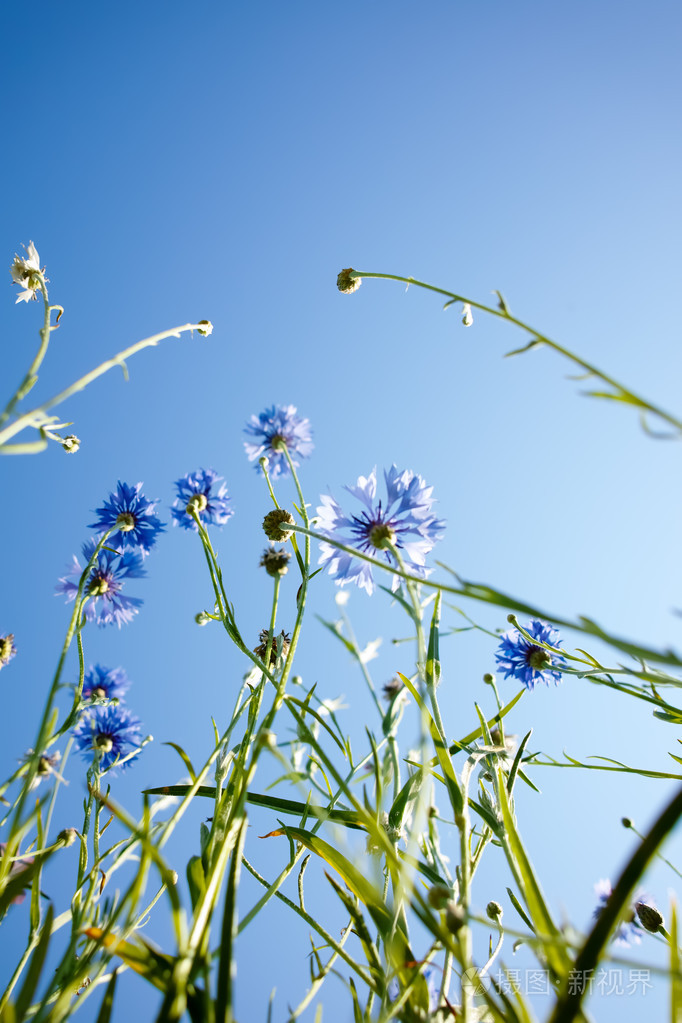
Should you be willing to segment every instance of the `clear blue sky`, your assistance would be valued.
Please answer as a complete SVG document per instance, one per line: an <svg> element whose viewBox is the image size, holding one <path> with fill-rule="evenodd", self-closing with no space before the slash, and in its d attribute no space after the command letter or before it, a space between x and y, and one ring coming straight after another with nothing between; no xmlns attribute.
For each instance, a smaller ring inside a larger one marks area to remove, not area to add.
<svg viewBox="0 0 682 1023"><path fill-rule="evenodd" d="M35 395L46 397L118 350L160 329L207 317L216 325L212 337L171 341L130 361L130 381L111 373L64 409L83 443L80 452L3 460L1 632L14 631L20 653L2 676L4 703L0 739L6 774L34 739L34 709L48 685L67 621L67 609L52 595L55 581L85 537L93 511L119 480L138 481L168 509L174 479L201 465L226 476L236 513L217 541L246 633L266 625L269 589L258 567L267 494L243 454L241 430L248 415L274 403L295 404L313 423L316 449L302 476L309 501L391 461L420 473L432 484L449 529L437 555L462 573L568 616L585 612L613 630L659 646L680 644L679 444L652 441L640 431L633 412L582 398L567 365L546 351L504 361L522 336L479 315L470 329L426 292L374 280L347 298L334 288L341 267L411 275L484 301L499 287L515 313L672 411L680 410L680 7L675 2L463 3L332 5L308 3L39 3L6 6L0 16L5 137L1 239L8 267L21 242L35 241L50 279L50 298L66 307ZM184 772L165 740L181 742L197 760L211 739L210 717L225 715L244 665L216 631L196 629L192 616L211 600L198 541L170 529L134 593L145 598L143 613L126 629L91 631L85 657L124 666L135 683L127 700L157 740L115 791L133 809L140 787L173 781ZM520 800L521 825L555 911L586 927L597 878L616 874L629 846L619 818L628 813L644 826L669 792L665 783L547 770L536 779L544 795ZM524 700L514 729L533 727L535 748L582 757L596 753L659 770L672 770L677 734L639 708L577 681ZM240 1019L264 1019L270 982L277 987L277 1019L302 988L307 972L305 934L278 910L275 916L300 944L245 933L238 982ZM442 703L453 734L469 729L495 647L466 634L447 641ZM362 708L361 679L310 616L299 671L325 693ZM14 305L8 275L1 310L4 391L20 379L37 343L40 308ZM354 591L349 606L363 640L385 635L377 681L401 669L402 648L389 645L404 625L381 597ZM141 980L122 985L118 1020L136 1004L155 1006ZM59 826L74 825L82 792L75 765ZM334 617L334 586L320 579L312 610ZM636 1017L635 1003L616 1000L596 1010L602 1020ZM199 813L177 850L179 869L198 842ZM661 869L651 884L663 906L674 877ZM505 627L504 614L466 607L485 626ZM477 894L481 905L496 896L494 871ZM268 868L282 855L256 850ZM263 834L271 822L254 819L253 833Z"/></svg>

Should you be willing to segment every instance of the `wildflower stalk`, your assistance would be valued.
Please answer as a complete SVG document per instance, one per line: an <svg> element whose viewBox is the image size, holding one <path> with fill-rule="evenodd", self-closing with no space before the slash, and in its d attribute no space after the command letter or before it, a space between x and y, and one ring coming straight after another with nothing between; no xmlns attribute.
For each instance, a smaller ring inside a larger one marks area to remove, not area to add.
<svg viewBox="0 0 682 1023"><path fill-rule="evenodd" d="M551 339L520 319L511 315L503 298L498 291L499 307L490 306L447 290L436 287L411 277L370 272L352 271L350 276L354 278L372 278L392 280L423 288L449 298L445 308L454 303L459 302L515 325L530 335L532 339L525 348L507 354L520 354L540 345L544 345L572 362L582 370L586 376L598 379L611 388L613 392L586 392L592 396L615 400L630 404L640 409L642 414L650 413L674 429L678 434L682 434L682 421L674 416L640 397L613 378Z"/></svg>
<svg viewBox="0 0 682 1023"><path fill-rule="evenodd" d="M37 381L37 373L46 355L51 333L57 326L51 326L51 312L55 309L59 310L57 323L63 310L62 306L50 306L46 285L42 273L39 278L39 287L44 301L44 322L40 332L40 344L37 352L23 380L15 393L0 416L0 427L11 416L16 406L30 391Z"/></svg>
<svg viewBox="0 0 682 1023"><path fill-rule="evenodd" d="M68 387L42 404L20 416L0 431L0 454L12 452L5 447L10 439L27 427L41 428L49 422L48 411L62 403L74 394L82 390L95 380L117 366L121 368L127 378L126 360L145 348L155 346L160 342L171 337L179 338L183 332L206 331L206 322L202 323L189 323L158 333L131 345L80 378Z"/></svg>
<svg viewBox="0 0 682 1023"><path fill-rule="evenodd" d="M19 829L24 805L30 791L32 782L36 775L40 756L48 741L53 712L53 703L59 687L65 659L77 628L82 628L81 614L85 603L89 598L84 591L90 572L113 529L104 533L96 545L92 555L80 577L73 610L56 670L44 709L36 740L33 747L34 753L29 763L24 784L15 808L14 818L10 833L14 835ZM8 852L12 855L17 851L10 838ZM0 880L2 880L2 868L0 868Z"/></svg>

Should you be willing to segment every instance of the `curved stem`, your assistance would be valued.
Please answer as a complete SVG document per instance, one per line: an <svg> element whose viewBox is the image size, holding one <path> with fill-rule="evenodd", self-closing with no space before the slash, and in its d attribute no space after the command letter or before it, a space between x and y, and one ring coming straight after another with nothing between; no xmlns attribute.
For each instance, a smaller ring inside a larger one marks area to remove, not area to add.
<svg viewBox="0 0 682 1023"><path fill-rule="evenodd" d="M533 339L528 347L544 344L579 367L589 376L597 378L614 390L614 394L597 394L593 396L614 398L632 404L641 410L652 414L682 434L682 421L669 413L645 400L593 365L552 340L521 320L510 314L501 296L499 308L492 307L469 298L428 284L410 277L359 271L353 271L352 276L356 278L373 278L393 280L420 287L444 296L449 299L448 305L454 302L461 302L481 311L510 323L527 332Z"/></svg>

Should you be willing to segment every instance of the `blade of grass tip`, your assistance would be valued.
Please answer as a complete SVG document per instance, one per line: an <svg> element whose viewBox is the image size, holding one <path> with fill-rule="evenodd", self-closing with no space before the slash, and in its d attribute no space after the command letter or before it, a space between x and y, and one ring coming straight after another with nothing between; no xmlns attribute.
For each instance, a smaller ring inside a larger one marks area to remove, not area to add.
<svg viewBox="0 0 682 1023"><path fill-rule="evenodd" d="M508 886L506 890L512 904L516 911L532 933L536 933L535 929L516 896L512 890Z"/></svg>
<svg viewBox="0 0 682 1023"><path fill-rule="evenodd" d="M233 1020L232 1007L232 980L236 964L233 954L234 944L237 933L237 893L243 849L247 830L247 818L244 817L233 849L226 891L222 925L221 948L218 969L215 1011L216 1023L229 1023Z"/></svg>
<svg viewBox="0 0 682 1023"><path fill-rule="evenodd" d="M96 1023L110 1023L111 1016L117 979L117 973L115 969L112 974L104 995L96 1021Z"/></svg>
<svg viewBox="0 0 682 1023"><path fill-rule="evenodd" d="M39 941L31 957L27 973L14 1005L15 1016L18 1023L23 1020L30 1006L40 978L47 952L51 934L54 913L54 909L51 904L47 910Z"/></svg>
<svg viewBox="0 0 682 1023"><path fill-rule="evenodd" d="M515 780L519 767L523 753L532 733L532 729L530 729L524 737L515 756L513 764L508 776L507 783L507 791L511 794L513 790Z"/></svg>

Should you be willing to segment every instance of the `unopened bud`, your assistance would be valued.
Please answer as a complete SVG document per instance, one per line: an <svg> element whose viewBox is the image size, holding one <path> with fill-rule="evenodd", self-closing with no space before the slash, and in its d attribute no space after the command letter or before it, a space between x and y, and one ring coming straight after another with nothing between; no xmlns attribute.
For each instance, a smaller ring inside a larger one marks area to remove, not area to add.
<svg viewBox="0 0 682 1023"><path fill-rule="evenodd" d="M57 834L56 841L57 843L61 843L64 847L69 847L74 843L77 837L78 833L74 827L64 829Z"/></svg>
<svg viewBox="0 0 682 1023"><path fill-rule="evenodd" d="M631 819L627 817L623 817L621 820L621 823L624 828L629 829L633 827L633 823Z"/></svg>
<svg viewBox="0 0 682 1023"><path fill-rule="evenodd" d="M637 916L642 926L648 931L652 933L657 933L664 923L664 919L658 910L654 907L642 902L638 902L634 904Z"/></svg>
<svg viewBox="0 0 682 1023"><path fill-rule="evenodd" d="M452 898L452 891L448 886L441 884L435 884L428 890L428 901L431 907L437 910L443 910Z"/></svg>
<svg viewBox="0 0 682 1023"><path fill-rule="evenodd" d="M469 303L464 303L462 309L462 322L464 326L468 327L473 324L473 316L471 306Z"/></svg>
<svg viewBox="0 0 682 1023"><path fill-rule="evenodd" d="M275 542L286 542L292 535L292 531L281 527L285 524L293 524L296 522L290 512L285 509L274 509L265 516L263 520L263 528L266 535L269 539Z"/></svg>
<svg viewBox="0 0 682 1023"><path fill-rule="evenodd" d="M452 934L456 934L466 924L466 917L463 909L455 902L451 900L445 907L445 922L448 929Z"/></svg>
<svg viewBox="0 0 682 1023"><path fill-rule="evenodd" d="M338 290L345 294L349 294L355 292L361 284L361 278L358 276L353 276L356 272L351 268L345 268L337 275L337 286Z"/></svg>
<svg viewBox="0 0 682 1023"><path fill-rule="evenodd" d="M207 336L211 334L213 330L213 326L211 322L207 320L200 320L197 327L198 333L203 336Z"/></svg>
<svg viewBox="0 0 682 1023"><path fill-rule="evenodd" d="M502 918L503 913L503 909L501 905L495 901L490 901L486 908L486 915L492 920L498 920Z"/></svg>
<svg viewBox="0 0 682 1023"><path fill-rule="evenodd" d="M211 616L205 611L201 611L195 615L195 623L200 626L205 626L208 622L212 620Z"/></svg>

